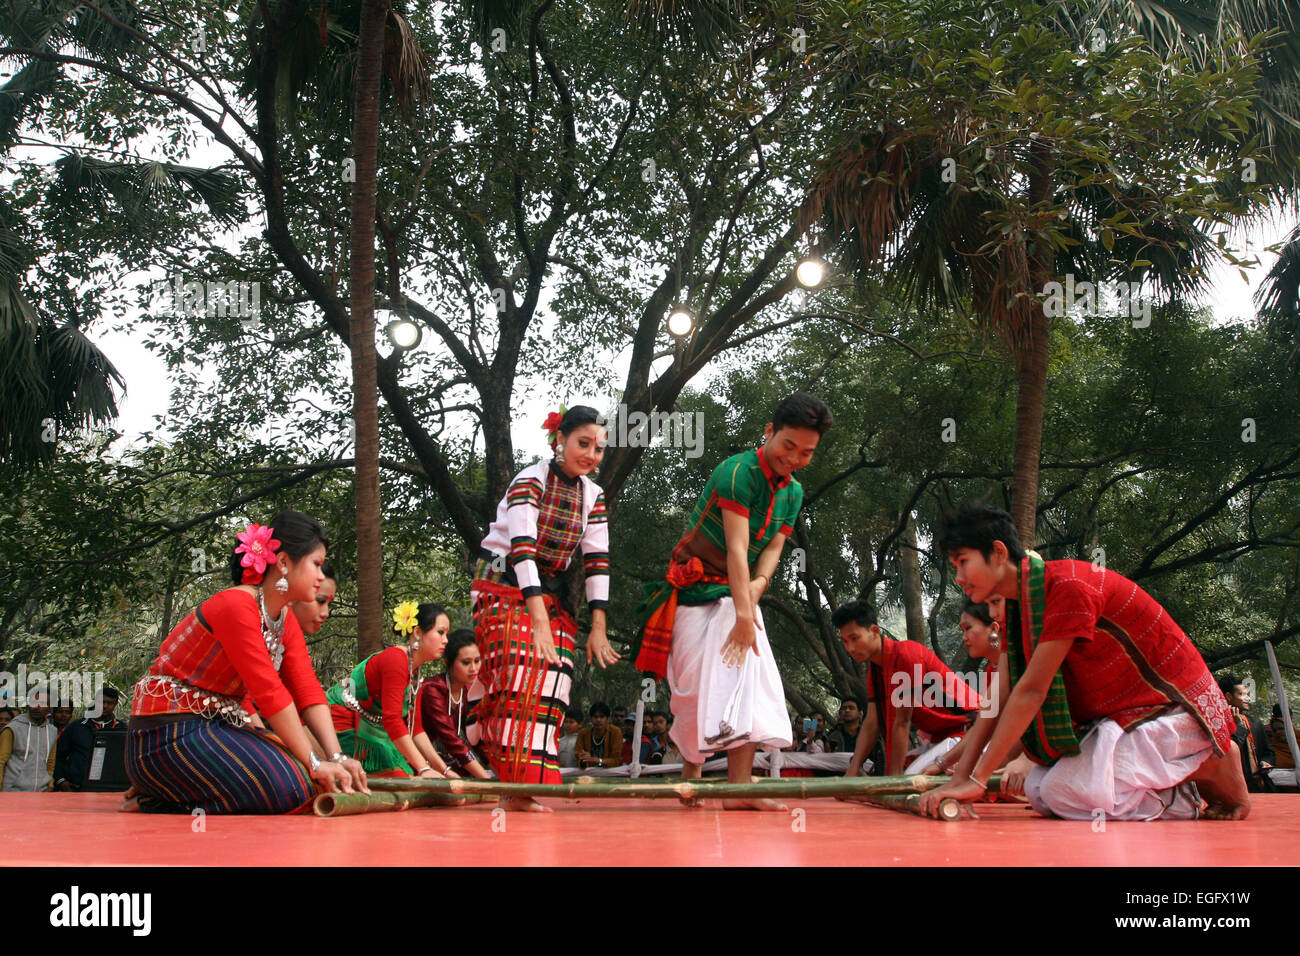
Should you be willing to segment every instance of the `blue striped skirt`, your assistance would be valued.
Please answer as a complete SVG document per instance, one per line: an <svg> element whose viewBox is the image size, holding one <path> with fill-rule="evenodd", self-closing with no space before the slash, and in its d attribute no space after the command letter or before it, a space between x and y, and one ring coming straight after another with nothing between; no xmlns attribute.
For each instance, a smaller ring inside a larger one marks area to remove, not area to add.
<svg viewBox="0 0 1300 956"><path fill-rule="evenodd" d="M197 717L129 731L126 749L126 773L139 792L141 809L153 812L191 812L196 809L215 814L250 813L280 814L304 809L314 796L314 787L306 768L287 752L271 732L253 728L236 728L220 720Z"/></svg>

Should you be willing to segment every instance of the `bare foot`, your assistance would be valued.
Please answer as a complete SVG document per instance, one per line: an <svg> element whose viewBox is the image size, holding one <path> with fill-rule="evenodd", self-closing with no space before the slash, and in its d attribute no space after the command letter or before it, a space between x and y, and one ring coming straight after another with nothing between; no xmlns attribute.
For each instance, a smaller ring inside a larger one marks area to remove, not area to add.
<svg viewBox="0 0 1300 956"><path fill-rule="evenodd" d="M1189 779L1206 799L1208 804L1201 817L1208 820L1241 820L1248 816L1250 809L1249 792L1243 775L1239 748L1235 742L1230 742L1230 749L1223 757L1211 756Z"/></svg>
<svg viewBox="0 0 1300 956"><path fill-rule="evenodd" d="M787 809L786 805L775 800L764 798L754 799L724 799L722 803L724 809L729 810L783 811Z"/></svg>
<svg viewBox="0 0 1300 956"><path fill-rule="evenodd" d="M529 797L506 798L500 801L501 808L507 811L543 813L553 812L551 808L543 805L533 798Z"/></svg>
<svg viewBox="0 0 1300 956"><path fill-rule="evenodd" d="M139 802L139 796L128 791L129 796L124 801L118 808L118 812L141 812L141 808Z"/></svg>
<svg viewBox="0 0 1300 956"><path fill-rule="evenodd" d="M705 805L703 799L699 797L678 797L683 807L694 809L701 808Z"/></svg>

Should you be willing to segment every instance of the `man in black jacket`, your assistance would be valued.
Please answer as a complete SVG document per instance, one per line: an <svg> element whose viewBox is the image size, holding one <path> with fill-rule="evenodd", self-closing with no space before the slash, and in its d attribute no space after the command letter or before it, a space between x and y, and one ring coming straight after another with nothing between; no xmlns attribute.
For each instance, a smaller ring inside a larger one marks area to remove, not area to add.
<svg viewBox="0 0 1300 956"><path fill-rule="evenodd" d="M54 772L54 788L61 791L77 791L83 788L90 765L96 730L110 730L125 729L126 725L114 718L114 711L119 699L119 691L110 687L104 687L100 693L98 710L101 715L97 718L86 717L69 725L59 737Z"/></svg>

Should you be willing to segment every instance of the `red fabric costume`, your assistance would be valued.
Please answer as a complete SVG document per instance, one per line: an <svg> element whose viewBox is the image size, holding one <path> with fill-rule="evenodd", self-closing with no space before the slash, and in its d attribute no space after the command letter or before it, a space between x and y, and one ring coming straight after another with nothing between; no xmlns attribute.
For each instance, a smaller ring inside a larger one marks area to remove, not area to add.
<svg viewBox="0 0 1300 956"><path fill-rule="evenodd" d="M262 715L273 715L295 703L299 712L312 705L327 702L311 663L304 638L295 614L286 614L283 632L284 656L278 674L273 664L261 631L261 615L256 596L233 587L212 596L174 628L162 643L158 656L148 670L150 675L172 677L198 689L241 700L249 696ZM138 684L132 708L133 716L203 711L197 700L190 706L183 694L179 701Z"/></svg>
<svg viewBox="0 0 1300 956"><path fill-rule="evenodd" d="M1070 640L1074 642L1061 667L1072 720L1078 727L1108 717L1127 730L1178 705L1185 706L1208 731L1218 755L1226 752L1234 724L1228 705L1195 646L1159 603L1128 578L1083 561L1058 560L1045 562L1045 606L1040 641Z"/></svg>
<svg viewBox="0 0 1300 956"><path fill-rule="evenodd" d="M879 661L869 664L868 682L883 722L887 766L892 752L892 733L898 707L912 707L911 725L928 735L933 743L964 732L981 706L981 697L926 646L916 641L897 641L881 634L882 649Z"/></svg>

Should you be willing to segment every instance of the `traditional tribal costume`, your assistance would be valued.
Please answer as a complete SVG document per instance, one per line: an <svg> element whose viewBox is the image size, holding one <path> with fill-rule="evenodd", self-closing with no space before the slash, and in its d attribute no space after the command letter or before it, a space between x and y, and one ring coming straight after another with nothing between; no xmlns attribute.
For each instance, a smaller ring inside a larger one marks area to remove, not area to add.
<svg viewBox="0 0 1300 956"><path fill-rule="evenodd" d="M420 723L451 768L459 773L471 761L487 764L473 749L481 745L481 728L478 721L478 710L485 690L477 679L468 687L463 688L459 698L452 698L446 675L437 675L424 683L418 702Z"/></svg>
<svg viewBox="0 0 1300 956"><path fill-rule="evenodd" d="M420 682L418 676L412 673L409 653L403 646L393 646L371 655L356 665L350 675L331 687L326 696L342 751L360 761L368 774L379 776L410 776L414 771L395 744L396 739L421 732L416 703Z"/></svg>
<svg viewBox="0 0 1300 956"><path fill-rule="evenodd" d="M267 622L258 597L235 587L214 595L193 611L168 635L149 671L135 686L126 753L126 772L140 794L141 809L166 812L251 813L284 813L304 808L313 795L313 785L307 770L270 731L250 727L244 701L250 698L262 714L276 714L292 703L299 712L326 699L315 675L297 619L285 606L277 622Z"/></svg>
<svg viewBox="0 0 1300 956"><path fill-rule="evenodd" d="M911 726L916 729L924 745L922 752L906 766L905 773L917 773L955 747L981 708L981 697L926 646L916 641L898 641L881 634L881 660L869 663L867 683L879 713L884 736L886 769L892 765L892 732L896 723L898 707L912 707Z"/></svg>
<svg viewBox="0 0 1300 956"><path fill-rule="evenodd" d="M1227 753L1234 722L1229 707L1193 643L1155 600L1129 579L1086 562L1067 560L1044 562L1032 553L1022 561L1020 600L1008 602L1008 661L1012 689L1020 678L1035 647L1044 640L1074 641L1036 718L1021 738L1026 751L1037 764L1026 779L1026 796L1037 811L1069 819L1092 819L1098 809L1110 820L1195 819L1201 804L1195 785L1186 780L1212 755Z"/></svg>
<svg viewBox="0 0 1300 956"><path fill-rule="evenodd" d="M608 526L603 492L587 475L571 478L552 462L540 462L519 473L511 483L484 540L471 591L476 637L484 661L480 679L487 689L480 711L484 747L498 776L505 782L561 783L555 734L569 700L577 626L571 611L562 605L560 578L577 550L581 548L588 605L592 610L608 606ZM560 664L551 666L533 649L531 617L523 600L533 595L543 598Z"/></svg>
<svg viewBox="0 0 1300 956"><path fill-rule="evenodd" d="M748 519L750 532L748 554L749 568L777 534L789 537L802 503L802 486L790 476L777 479L760 448L732 456L717 466L702 491L692 512L691 527L675 547L664 581L647 587L648 597L642 609L650 611L635 666L669 681L674 722L669 736L688 763L703 763L711 754L753 743L767 749L780 749L791 744L791 728L784 701L783 687L762 621L761 611L755 605L756 649L760 654L746 653L741 667L727 667L720 653L737 618L728 583L722 510L729 510Z"/></svg>

